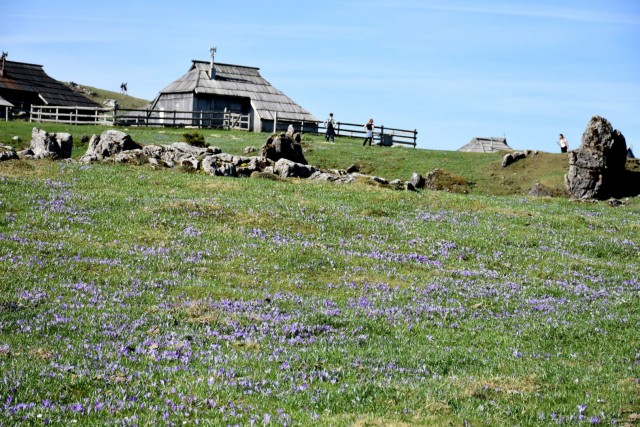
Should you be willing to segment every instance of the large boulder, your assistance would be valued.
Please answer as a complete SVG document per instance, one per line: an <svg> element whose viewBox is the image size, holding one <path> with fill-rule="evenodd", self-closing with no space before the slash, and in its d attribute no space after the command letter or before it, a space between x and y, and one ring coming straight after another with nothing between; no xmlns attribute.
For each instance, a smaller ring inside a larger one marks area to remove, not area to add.
<svg viewBox="0 0 640 427"><path fill-rule="evenodd" d="M50 134L44 130L34 127L32 130L32 137L29 148L20 152L19 154L26 157L39 159L49 157L53 159L66 159L71 157L73 142L72 134L66 133L54 133Z"/></svg>
<svg viewBox="0 0 640 427"><path fill-rule="evenodd" d="M626 155L626 142L624 137L618 130L614 130L609 121L599 116L593 116L582 136L581 146L576 150L569 153L569 169L565 177L565 183L571 197L579 199L597 199L604 200L616 195L620 188L621 181L625 173Z"/></svg>
<svg viewBox="0 0 640 427"><path fill-rule="evenodd" d="M106 130L99 136L93 135L90 140L88 148L86 152L80 159L81 162L88 163L92 161L104 160L110 158L123 151L142 149L142 146L132 140L132 138L126 133L116 130Z"/></svg>
<svg viewBox="0 0 640 427"><path fill-rule="evenodd" d="M296 163L306 165L307 163L300 142L299 134L297 134L292 137L287 134L280 134L278 135L272 135L261 148L260 153L262 157L265 157L275 162L281 159L286 159Z"/></svg>
<svg viewBox="0 0 640 427"><path fill-rule="evenodd" d="M289 160L285 158L280 158L275 164L273 168L274 173L278 175L283 178L307 178L311 177L314 173L318 171L318 168L306 164L299 163Z"/></svg>

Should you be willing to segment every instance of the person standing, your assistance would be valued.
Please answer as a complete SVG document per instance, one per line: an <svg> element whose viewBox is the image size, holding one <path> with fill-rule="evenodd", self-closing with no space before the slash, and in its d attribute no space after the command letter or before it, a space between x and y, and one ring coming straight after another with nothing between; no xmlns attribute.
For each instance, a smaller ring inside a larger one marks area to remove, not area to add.
<svg viewBox="0 0 640 427"><path fill-rule="evenodd" d="M369 141L369 145L370 147L373 139L374 128L375 130L373 118L370 118L367 124L365 124L363 128L364 128L366 132L365 137L363 144L364 147Z"/></svg>
<svg viewBox="0 0 640 427"><path fill-rule="evenodd" d="M559 134L559 139L558 143L560 147L561 151L561 153L566 153L568 149L568 143L566 139L563 134Z"/></svg>
<svg viewBox="0 0 640 427"><path fill-rule="evenodd" d="M329 142L330 139L332 143L334 143L335 133L335 127L336 123L333 117L333 113L329 113L329 119L325 120L324 124L326 128L325 139L326 142Z"/></svg>

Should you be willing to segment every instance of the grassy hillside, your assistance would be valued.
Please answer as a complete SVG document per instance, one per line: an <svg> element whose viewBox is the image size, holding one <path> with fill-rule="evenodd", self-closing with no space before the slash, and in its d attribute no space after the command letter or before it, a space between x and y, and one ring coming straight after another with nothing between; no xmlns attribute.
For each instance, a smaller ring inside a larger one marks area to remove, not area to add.
<svg viewBox="0 0 640 427"><path fill-rule="evenodd" d="M469 184L464 188L471 194L514 195L526 194L534 184L541 183L560 194L565 194L563 178L568 166L566 155L541 152L506 168L501 168L502 153L483 154L452 151L429 150L404 147L362 147L358 140L338 138L335 145L325 143L323 136L305 135L303 141L306 157L310 164L325 168L346 168L352 164L357 164L362 172L381 176L389 180L397 179L408 180L414 171L424 175L438 168L463 178ZM18 149L28 146L32 127L38 126L50 132L70 132L75 139L74 157L80 157L86 150L86 146L79 143L83 136L102 133L107 127L58 125L54 124L33 124L21 122L1 122L0 127L0 143L16 145ZM205 137L206 143L220 147L223 151L233 154L242 154L245 147L252 145L259 148L270 135L235 131L204 130L195 130ZM131 135L138 142L145 144L169 143L183 140L184 129L166 128L119 128ZM636 173L631 177L637 180L639 172L636 165L630 163L628 168ZM12 142L12 137L18 135L22 140L21 144ZM629 195L639 194L631 191Z"/></svg>
<svg viewBox="0 0 640 427"><path fill-rule="evenodd" d="M151 101L121 94L118 92L114 92L96 88L89 86L79 85L82 94L100 105L103 105L105 100L110 99L115 99L118 103L119 107L124 108L130 108L134 109L141 108ZM65 83L69 87L73 87L67 83Z"/></svg>
<svg viewBox="0 0 640 427"><path fill-rule="evenodd" d="M640 257L640 201L614 208L605 203L582 203L559 198L391 191L362 184L343 185L295 180L235 179L115 164L83 164L43 161L0 161L0 425L79 425L444 426L634 425L640 413ZM494 168L500 156L361 146L345 139L330 147L312 136L305 141L310 161L340 167L357 160L390 179L443 166L479 183L506 172ZM206 131L206 140L236 154L246 145L257 145L264 135ZM139 142L169 142L180 139L180 130L153 131L130 129ZM92 129L70 128L75 137ZM532 167L523 163L521 175Z"/></svg>

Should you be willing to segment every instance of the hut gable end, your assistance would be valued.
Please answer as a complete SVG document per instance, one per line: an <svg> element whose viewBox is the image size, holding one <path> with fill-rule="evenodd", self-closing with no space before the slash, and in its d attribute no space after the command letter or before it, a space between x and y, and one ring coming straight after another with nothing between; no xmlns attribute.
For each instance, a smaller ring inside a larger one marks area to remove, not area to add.
<svg viewBox="0 0 640 427"><path fill-rule="evenodd" d="M187 73L160 91L153 105L154 109L161 108L167 108L163 102L171 94L193 94L192 108L218 110L223 106L233 111L254 115L255 130L261 130L265 125L264 121L272 121L276 113L279 119L301 121L315 121L314 116L272 85L260 75L259 68L221 63L214 63L214 79L210 78L211 63L206 61L193 60Z"/></svg>

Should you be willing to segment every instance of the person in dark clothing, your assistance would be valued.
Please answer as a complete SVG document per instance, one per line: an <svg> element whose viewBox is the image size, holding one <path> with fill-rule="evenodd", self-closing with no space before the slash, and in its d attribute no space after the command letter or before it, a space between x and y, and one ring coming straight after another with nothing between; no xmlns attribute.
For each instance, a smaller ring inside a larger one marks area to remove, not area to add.
<svg viewBox="0 0 640 427"><path fill-rule="evenodd" d="M372 118L367 122L369 123L365 124L363 128L364 128L366 132L365 139L364 138L363 146L365 146L368 142L370 147L373 140L373 133L375 128L373 119Z"/></svg>

